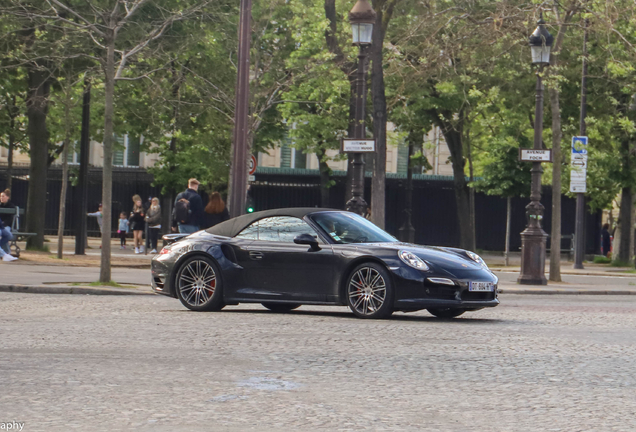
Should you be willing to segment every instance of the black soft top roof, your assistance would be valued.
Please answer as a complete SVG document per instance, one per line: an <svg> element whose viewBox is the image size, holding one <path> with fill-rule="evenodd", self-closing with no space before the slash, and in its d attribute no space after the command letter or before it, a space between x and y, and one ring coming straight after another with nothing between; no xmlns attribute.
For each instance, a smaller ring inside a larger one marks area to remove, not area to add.
<svg viewBox="0 0 636 432"><path fill-rule="evenodd" d="M267 217L280 216L288 216L302 218L309 214L318 212L333 211L342 212L342 210L323 208L308 207L310 208L287 208L275 209L257 212L244 215L234 218L216 225L205 231L211 234L228 237L234 237L239 233L247 226L253 222Z"/></svg>

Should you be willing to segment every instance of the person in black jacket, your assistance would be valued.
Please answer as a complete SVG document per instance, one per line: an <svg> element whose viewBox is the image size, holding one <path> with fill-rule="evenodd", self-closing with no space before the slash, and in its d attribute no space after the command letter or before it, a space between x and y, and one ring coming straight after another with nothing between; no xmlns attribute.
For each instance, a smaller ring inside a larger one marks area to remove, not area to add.
<svg viewBox="0 0 636 432"><path fill-rule="evenodd" d="M602 252L604 256L608 257L610 256L611 248L611 237L609 231L609 224L605 223L602 227L601 233L602 245Z"/></svg>
<svg viewBox="0 0 636 432"><path fill-rule="evenodd" d="M192 177L188 182L188 188L183 192L177 195L174 205L173 219L177 221L177 225L180 233L193 233L199 230L202 222L201 221L203 214L203 207L202 200L198 193L199 181ZM185 212L186 214L181 214Z"/></svg>
<svg viewBox="0 0 636 432"><path fill-rule="evenodd" d="M203 216L203 223L201 227L203 229L207 229L230 218L229 213L221 196L218 192L213 192L210 196L209 201L205 208Z"/></svg>

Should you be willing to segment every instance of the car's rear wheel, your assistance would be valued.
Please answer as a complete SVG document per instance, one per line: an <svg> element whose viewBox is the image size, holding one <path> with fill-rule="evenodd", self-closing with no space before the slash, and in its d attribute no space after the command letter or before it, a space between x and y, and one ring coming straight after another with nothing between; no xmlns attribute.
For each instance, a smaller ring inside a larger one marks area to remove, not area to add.
<svg viewBox="0 0 636 432"><path fill-rule="evenodd" d="M393 290L388 272L382 265L372 262L368 262L360 265L353 269L347 280L346 291L347 303L353 313L360 318L380 319L389 317L393 311Z"/></svg>
<svg viewBox="0 0 636 432"><path fill-rule="evenodd" d="M218 266L209 258L202 256L195 256L186 260L180 267L176 276L175 282L175 286L178 297L182 304L189 309L195 311L217 311L222 309L225 305L223 301L222 283L219 276Z"/></svg>
<svg viewBox="0 0 636 432"><path fill-rule="evenodd" d="M443 309L427 309L429 313L439 318L448 319L454 318L463 314L466 311L463 309L454 309L447 308Z"/></svg>
<svg viewBox="0 0 636 432"><path fill-rule="evenodd" d="M274 312L283 313L296 309L301 306L301 304L297 304L277 303L273 303L265 302L267 303L262 303L263 306L268 309Z"/></svg>

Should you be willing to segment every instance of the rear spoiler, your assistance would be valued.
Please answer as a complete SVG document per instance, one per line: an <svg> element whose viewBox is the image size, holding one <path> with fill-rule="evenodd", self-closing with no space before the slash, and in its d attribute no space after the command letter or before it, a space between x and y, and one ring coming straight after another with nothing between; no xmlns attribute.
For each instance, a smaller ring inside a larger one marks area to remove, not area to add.
<svg viewBox="0 0 636 432"><path fill-rule="evenodd" d="M163 241L164 241L164 245L169 245L178 241L181 239L186 237L190 235L189 233L180 233L176 234L167 234L162 237Z"/></svg>

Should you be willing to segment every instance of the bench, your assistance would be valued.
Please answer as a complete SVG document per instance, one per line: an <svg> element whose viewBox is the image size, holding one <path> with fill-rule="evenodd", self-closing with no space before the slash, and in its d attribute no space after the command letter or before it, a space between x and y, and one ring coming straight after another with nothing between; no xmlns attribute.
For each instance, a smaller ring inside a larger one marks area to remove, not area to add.
<svg viewBox="0 0 636 432"><path fill-rule="evenodd" d="M567 253L568 255L568 260L571 261L573 260L575 247L575 234L570 234L566 235L561 235L560 248L560 254ZM546 252L550 253L552 246L550 243L550 248L546 248ZM549 234L547 238L550 238Z"/></svg>
<svg viewBox="0 0 636 432"><path fill-rule="evenodd" d="M36 236L36 233L32 233L20 232L20 216L24 216L25 211L16 206L15 208L0 208L0 214L4 215L6 214L13 215L12 223L10 228L13 238L9 243L10 247L10 252L17 257L19 257L21 250L17 243L19 241L25 241L31 237Z"/></svg>

